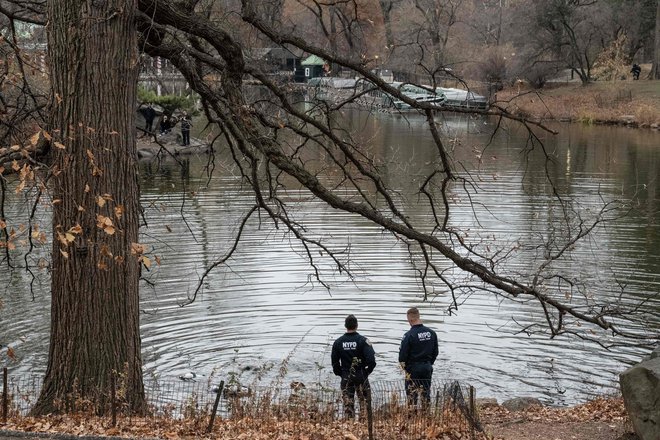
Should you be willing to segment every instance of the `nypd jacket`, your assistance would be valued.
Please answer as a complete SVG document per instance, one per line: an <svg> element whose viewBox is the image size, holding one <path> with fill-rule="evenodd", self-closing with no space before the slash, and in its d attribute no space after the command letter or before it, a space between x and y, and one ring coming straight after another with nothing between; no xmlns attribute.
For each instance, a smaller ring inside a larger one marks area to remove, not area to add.
<svg viewBox="0 0 660 440"><path fill-rule="evenodd" d="M399 362L403 362L408 366L417 363L424 363L433 364L438 356L438 341L436 332L422 324L418 324L411 327L409 331L404 334L399 351Z"/></svg>
<svg viewBox="0 0 660 440"><path fill-rule="evenodd" d="M374 369L376 365L374 349L368 339L356 332L351 333L346 333L335 341L332 348L331 359L334 374L343 378L354 378L364 380Z"/></svg>

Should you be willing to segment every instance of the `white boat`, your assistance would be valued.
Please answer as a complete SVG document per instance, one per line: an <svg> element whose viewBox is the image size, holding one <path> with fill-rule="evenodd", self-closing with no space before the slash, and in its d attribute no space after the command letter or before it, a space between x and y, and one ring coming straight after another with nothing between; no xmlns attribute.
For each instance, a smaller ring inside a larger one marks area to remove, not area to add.
<svg viewBox="0 0 660 440"><path fill-rule="evenodd" d="M377 87L372 83L366 80L356 80L325 77L323 78L314 78L308 82L308 90L313 98L319 100L328 100L340 98L347 99L352 95L360 95L356 102L363 106L387 109L405 110L412 109L411 105ZM421 103L427 103L449 108L467 108L483 110L487 109L489 104L487 98L470 91L454 88L447 88L418 85L400 82L390 82L389 85L400 90L404 96Z"/></svg>

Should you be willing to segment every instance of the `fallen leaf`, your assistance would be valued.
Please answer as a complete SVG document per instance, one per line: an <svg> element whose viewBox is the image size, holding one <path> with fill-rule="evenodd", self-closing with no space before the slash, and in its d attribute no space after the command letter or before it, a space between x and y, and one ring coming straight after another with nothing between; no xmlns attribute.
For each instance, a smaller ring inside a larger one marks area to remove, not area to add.
<svg viewBox="0 0 660 440"><path fill-rule="evenodd" d="M72 233L73 234L81 234L82 232L82 227L78 224L76 224L76 225L70 228L68 232Z"/></svg>
<svg viewBox="0 0 660 440"><path fill-rule="evenodd" d="M38 132L36 133L30 137L30 142L32 146L36 146L39 140L40 136L40 132Z"/></svg>

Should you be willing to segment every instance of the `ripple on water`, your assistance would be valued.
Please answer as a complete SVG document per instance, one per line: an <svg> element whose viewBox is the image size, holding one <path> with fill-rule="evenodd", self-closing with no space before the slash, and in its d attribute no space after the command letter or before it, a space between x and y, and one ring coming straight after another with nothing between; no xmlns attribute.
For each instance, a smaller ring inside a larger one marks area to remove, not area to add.
<svg viewBox="0 0 660 440"><path fill-rule="evenodd" d="M163 261L142 274L156 286L141 286L141 329L146 373L173 378L191 369L206 378L237 374L248 382L263 373L263 381L274 381L285 366L288 380L335 383L329 364L330 343L343 332L343 319L350 312L359 316L359 331L370 338L376 351L378 365L373 380L389 380L402 377L396 361L400 340L407 327L404 310L413 305L421 307L425 323L437 329L441 343L435 375L473 382L480 396L534 395L552 403L571 403L615 386L616 374L641 355L640 349L618 348L608 353L591 344L562 336L554 339L519 332L515 323L530 324L541 318L533 303L513 303L482 294L457 298L461 304L458 315L446 315L452 295L439 283L427 302L422 302L420 283L404 245L365 220L313 201L299 209L298 200L310 198L304 191L289 191L284 200L303 220L313 238L322 232L324 245L350 253L350 267L356 276L353 282L337 271L334 263L314 249L313 255L331 289L330 293L312 276L304 249L282 228L277 230L256 215L245 225L242 245L225 266L212 271L204 281L194 303L180 307L193 294L205 269L227 253L242 220L255 201L252 193L228 172L207 182L200 164L192 164L185 201L179 191L182 180L175 171L167 177L158 176L142 182L143 203L149 227L142 238ZM534 157L523 158L513 145L525 140L496 138L478 166L482 186L472 198L480 224L476 226L469 200L458 185L451 188L457 204L451 209L450 224L470 228L469 240L486 239L493 248L549 234L548 225L560 215L540 164ZM618 295L612 273L630 277L624 302L629 304L660 290L660 256L650 251L660 245L657 207L598 230L598 241L576 247L570 260L556 263L556 267L587 278L590 291L605 299ZM625 176L618 168L602 173L598 153L625 138L630 146L629 132L608 131L608 136L583 143L589 154L577 156L575 143L560 137L549 151L557 151L557 169L550 170L558 185L569 193L575 208L588 217L603 196L620 197L622 185L632 178L639 179L649 165L659 162L657 149L646 148L653 141L641 139L637 148L636 176ZM44 371L48 336L47 321L49 302L43 291L32 303L0 270L0 282L7 287L0 295L7 312L0 321L1 342L20 345L19 362L9 366L19 374ZM413 186L432 165L427 138L398 118L379 118L370 129L393 136L382 143L395 147L382 153L400 170L389 174L387 183L398 188L408 216L416 224L431 228L434 220L416 204L422 202ZM522 249L506 270L513 274L538 267L539 249ZM646 310L657 325L660 300L653 299ZM475 154L457 149L457 157L468 167ZM476 133L469 142L481 142L489 136ZM440 268L448 267L439 255L434 257ZM446 275L456 277L458 272L451 270ZM646 202L657 206L657 198Z"/></svg>

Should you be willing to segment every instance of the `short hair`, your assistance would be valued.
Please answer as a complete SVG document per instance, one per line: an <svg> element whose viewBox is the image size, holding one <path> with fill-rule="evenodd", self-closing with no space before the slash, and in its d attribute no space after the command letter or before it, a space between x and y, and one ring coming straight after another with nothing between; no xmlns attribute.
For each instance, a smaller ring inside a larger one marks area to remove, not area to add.
<svg viewBox="0 0 660 440"><path fill-rule="evenodd" d="M419 319L420 315L418 308L414 307L407 309L407 317L415 319Z"/></svg>
<svg viewBox="0 0 660 440"><path fill-rule="evenodd" d="M358 324L358 320L357 319L354 315L351 314L346 317L345 322L345 328L348 330L353 330L357 329Z"/></svg>

